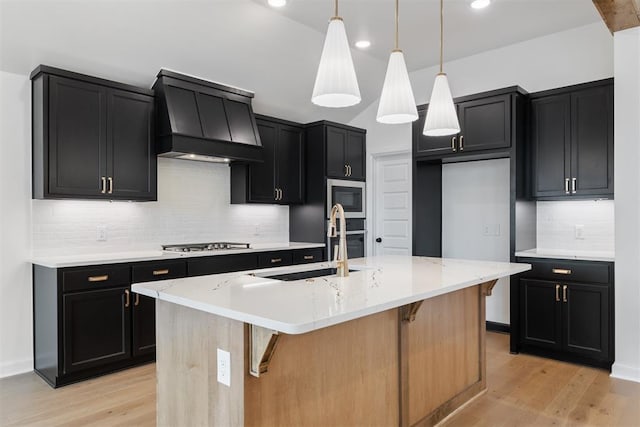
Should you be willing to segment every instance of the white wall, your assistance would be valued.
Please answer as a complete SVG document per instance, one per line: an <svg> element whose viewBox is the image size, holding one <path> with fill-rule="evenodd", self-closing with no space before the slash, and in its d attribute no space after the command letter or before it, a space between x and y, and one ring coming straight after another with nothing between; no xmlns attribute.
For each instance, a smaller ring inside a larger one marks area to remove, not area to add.
<svg viewBox="0 0 640 427"><path fill-rule="evenodd" d="M537 249L554 249L584 251L599 251L611 252L615 251L614 200L573 200L569 201L537 202ZM583 239L575 239L575 225L583 225Z"/></svg>
<svg viewBox="0 0 640 427"><path fill-rule="evenodd" d="M0 377L32 369L32 346L31 267L29 263L31 235L30 227L31 156L30 133L30 82L26 76L0 72L0 153Z"/></svg>
<svg viewBox="0 0 640 427"><path fill-rule="evenodd" d="M510 216L509 212L510 198L510 159L498 159L492 160L442 165L442 257L510 262ZM486 305L487 320L506 324L510 324L509 299L509 277L498 280L491 297L487 298Z"/></svg>
<svg viewBox="0 0 640 427"><path fill-rule="evenodd" d="M612 376L629 379L640 382L640 277L637 270L640 265L640 170L638 166L640 162L640 27L614 33L614 69L615 85L614 89L615 175L615 215L616 227L615 246L616 254L615 277L615 362L612 369Z"/></svg>
<svg viewBox="0 0 640 427"><path fill-rule="evenodd" d="M517 85L530 92L534 92L606 78L613 77L613 38L603 22L588 25L530 40L445 63L444 70L448 75L451 88L454 97ZM372 183L371 153L411 150L411 125L382 125L375 121L378 104L377 100L355 118L350 124L367 129L368 170L367 183ZM438 66L409 73L417 104L428 103L434 79L438 71ZM496 301L488 304L487 319L503 318L501 311L493 308L509 305L504 295L495 294L489 298ZM367 210L373 213L373 206L369 200ZM372 244L370 237L367 242L370 248Z"/></svg>
<svg viewBox="0 0 640 427"><path fill-rule="evenodd" d="M91 201L31 200L31 137L30 82L28 77L0 71L0 141L2 148L0 152L0 276L0 377L6 376L32 369L32 322L31 267L29 260L33 254L38 256L154 249L159 251L161 243L177 243L233 239L255 243L288 241L288 207L276 206L230 205L229 166L170 159L158 159L158 202L139 203ZM105 242L96 241L97 225L106 225L109 239Z"/></svg>

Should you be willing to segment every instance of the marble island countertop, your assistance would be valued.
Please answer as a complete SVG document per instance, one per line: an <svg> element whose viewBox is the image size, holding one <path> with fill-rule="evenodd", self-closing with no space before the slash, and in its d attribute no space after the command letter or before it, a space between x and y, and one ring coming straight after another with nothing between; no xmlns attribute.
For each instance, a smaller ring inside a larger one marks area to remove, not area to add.
<svg viewBox="0 0 640 427"><path fill-rule="evenodd" d="M226 255L244 253L315 248L320 248L326 245L322 243L287 242L283 243L273 243L251 244L250 249L237 249L221 250L186 252L175 252L158 250L154 251L136 251L105 253L97 253L77 255L51 256L35 257L30 260L34 264L50 268L58 268L82 266L86 266L100 264L110 264L131 262L152 261L199 257Z"/></svg>
<svg viewBox="0 0 640 427"><path fill-rule="evenodd" d="M401 256L380 256L349 260L352 271L348 277L341 278L334 275L293 281L281 281L260 276L299 272L331 267L331 263L320 263L214 275L136 284L132 285L132 291L158 299L289 334L301 334L451 292L525 271L531 268L528 264Z"/></svg>
<svg viewBox="0 0 640 427"><path fill-rule="evenodd" d="M596 251L574 250L551 249L533 248L535 249L524 250L515 252L515 256L520 257L542 258L576 260L614 262L615 260L615 253L612 251Z"/></svg>

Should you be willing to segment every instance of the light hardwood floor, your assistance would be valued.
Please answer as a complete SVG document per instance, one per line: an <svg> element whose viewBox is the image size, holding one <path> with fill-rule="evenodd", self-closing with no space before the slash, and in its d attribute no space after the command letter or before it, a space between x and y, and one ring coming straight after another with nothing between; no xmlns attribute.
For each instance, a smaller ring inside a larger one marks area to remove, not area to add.
<svg viewBox="0 0 640 427"><path fill-rule="evenodd" d="M640 384L610 378L606 371L525 355L509 355L508 350L508 335L487 333L487 392L444 423L447 427L462 426L640 426ZM0 380L0 426L36 425L47 426L153 426L155 422L155 365L151 364L53 390L32 372Z"/></svg>

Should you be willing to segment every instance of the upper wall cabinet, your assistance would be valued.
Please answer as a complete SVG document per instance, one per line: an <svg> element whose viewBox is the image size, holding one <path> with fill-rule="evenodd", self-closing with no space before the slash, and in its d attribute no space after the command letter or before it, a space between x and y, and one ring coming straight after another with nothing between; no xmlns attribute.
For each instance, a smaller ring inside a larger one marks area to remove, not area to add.
<svg viewBox="0 0 640 427"><path fill-rule="evenodd" d="M32 83L33 197L40 199L55 199L60 198L87 199L128 200L148 201L157 199L156 182L156 171L157 167L153 136L154 96L152 91L40 65L31 75Z"/></svg>
<svg viewBox="0 0 640 427"><path fill-rule="evenodd" d="M612 198L613 194L613 85L612 78L600 81L534 94L531 100L531 132L533 171L533 196L538 199L557 199L575 197L591 198L596 197Z"/></svg>
<svg viewBox="0 0 640 427"><path fill-rule="evenodd" d="M456 108L461 129L459 134L441 137L430 137L423 135L423 131L428 105L419 107L419 119L413 123L414 156L421 157L441 157L459 155L469 152L488 150L503 149L511 147L513 135L512 130L515 117L512 111L513 97L522 95L524 91L517 87L513 87L479 94L456 99Z"/></svg>
<svg viewBox="0 0 640 427"><path fill-rule="evenodd" d="M258 116L256 120L263 149L263 163L255 162L248 164L236 162L231 164L231 203L265 203L286 205L303 203L304 199L303 187L304 165L303 158L304 129L295 123L285 121L264 116Z"/></svg>
<svg viewBox="0 0 640 427"><path fill-rule="evenodd" d="M329 178L333 178L364 181L366 176L366 131L348 126L330 122L323 121L310 124L306 126L311 130L307 132L314 139L321 138L325 141L309 141L310 144L324 144L326 160L325 167L325 176Z"/></svg>

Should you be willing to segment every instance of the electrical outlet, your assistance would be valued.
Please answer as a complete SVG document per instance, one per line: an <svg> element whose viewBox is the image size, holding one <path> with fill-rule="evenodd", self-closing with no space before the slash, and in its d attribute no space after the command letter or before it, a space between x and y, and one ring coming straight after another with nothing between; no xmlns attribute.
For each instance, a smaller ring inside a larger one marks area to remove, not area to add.
<svg viewBox="0 0 640 427"><path fill-rule="evenodd" d="M495 237L500 236L500 224L487 224L483 225L483 235L486 236L490 236Z"/></svg>
<svg viewBox="0 0 640 427"><path fill-rule="evenodd" d="M580 224L576 224L575 227L575 239L577 239L581 240L585 239L584 232L584 225Z"/></svg>
<svg viewBox="0 0 640 427"><path fill-rule="evenodd" d="M218 348L217 351L217 381L220 383L230 387L230 376L231 372L230 365L230 352L222 350Z"/></svg>
<svg viewBox="0 0 640 427"><path fill-rule="evenodd" d="M107 227L104 225L99 225L101 226L97 226L97 231L96 240L99 241L107 241Z"/></svg>

